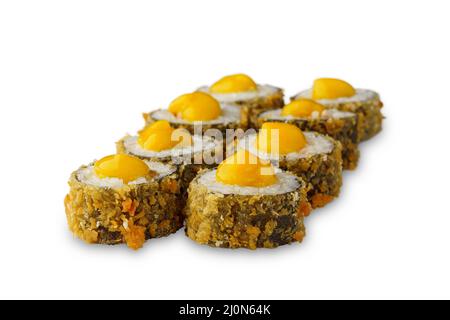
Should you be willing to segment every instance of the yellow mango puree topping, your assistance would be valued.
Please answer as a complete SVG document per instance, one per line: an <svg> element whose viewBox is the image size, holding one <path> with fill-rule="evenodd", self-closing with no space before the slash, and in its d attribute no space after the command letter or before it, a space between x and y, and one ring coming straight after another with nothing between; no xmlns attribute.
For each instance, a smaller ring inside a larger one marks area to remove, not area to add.
<svg viewBox="0 0 450 320"><path fill-rule="evenodd" d="M218 167L216 174L217 181L229 185L233 185L255 187L265 187L277 183L277 178L273 167L270 162L261 159L245 150L239 150L238 152L224 160Z"/></svg>
<svg viewBox="0 0 450 320"><path fill-rule="evenodd" d="M175 129L171 126L169 122L165 120L161 120L153 123L149 125L141 131L139 133L138 140L138 144L144 149L157 152L170 149L177 147L182 147L191 146L193 142L192 137L188 131L184 129Z"/></svg>
<svg viewBox="0 0 450 320"><path fill-rule="evenodd" d="M281 114L284 116L305 117L309 117L315 112L322 113L325 109L325 107L311 99L301 98L301 99L293 101L285 106L282 110Z"/></svg>
<svg viewBox="0 0 450 320"><path fill-rule="evenodd" d="M342 80L330 78L321 78L315 80L313 86L312 98L315 100L324 99L333 99L345 97L350 97L355 95L356 93L355 89L348 83Z"/></svg>
<svg viewBox="0 0 450 320"><path fill-rule="evenodd" d="M244 92L250 91L254 91L257 89L257 85L252 78L244 74L235 74L233 75L225 76L216 82L210 87L209 91L212 93L218 93L220 94Z"/></svg>
<svg viewBox="0 0 450 320"><path fill-rule="evenodd" d="M180 96L172 101L168 109L171 113L180 118L184 120L191 121L207 121L217 119L222 113L221 107L219 102L210 95L205 93L199 92L195 92L193 93L185 94Z"/></svg>
<svg viewBox="0 0 450 320"><path fill-rule="evenodd" d="M147 164L143 161L135 157L129 155L123 154L118 154L116 155L111 155L103 158L97 161L94 165L94 170L96 174L99 178L117 178L122 179L124 183L128 183L137 179L145 176L150 174L150 170Z"/></svg>
<svg viewBox="0 0 450 320"><path fill-rule="evenodd" d="M302 131L294 125L277 122L267 122L262 125L256 140L256 148L259 150L272 155L284 155L289 153L301 151L307 144L306 139Z"/></svg>

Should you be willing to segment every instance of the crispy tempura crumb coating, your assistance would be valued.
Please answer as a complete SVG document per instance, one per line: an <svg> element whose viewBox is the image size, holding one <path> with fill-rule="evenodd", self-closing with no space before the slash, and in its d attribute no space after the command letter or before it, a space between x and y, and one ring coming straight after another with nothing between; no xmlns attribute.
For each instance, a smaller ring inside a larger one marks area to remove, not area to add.
<svg viewBox="0 0 450 320"><path fill-rule="evenodd" d="M204 244L215 247L232 248L246 248L250 249L263 248L273 248L294 242L301 242L305 235L305 228L303 222L304 217L312 210L306 199L306 193L304 181L300 181L300 186L294 191L279 195L257 195L253 196L232 194L226 195L209 191L208 188L198 182L198 178L195 178L189 188L189 195L186 210L186 233L188 237L200 244Z"/></svg>
<svg viewBox="0 0 450 320"><path fill-rule="evenodd" d="M147 239L167 236L179 230L183 224L182 210L180 196L180 188L177 175L173 174L159 179L152 180L147 183L136 185L125 185L119 189L104 188L88 185L77 180L77 171L71 175L69 182L70 190L64 201L67 219L70 230L78 237L88 243L109 244L125 243L132 249L139 249Z"/></svg>

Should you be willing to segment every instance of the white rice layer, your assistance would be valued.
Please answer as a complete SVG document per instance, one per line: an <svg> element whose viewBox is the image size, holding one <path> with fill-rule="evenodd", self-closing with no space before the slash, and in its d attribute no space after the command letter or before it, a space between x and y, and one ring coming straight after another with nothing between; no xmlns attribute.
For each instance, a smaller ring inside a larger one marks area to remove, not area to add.
<svg viewBox="0 0 450 320"><path fill-rule="evenodd" d="M269 120L286 120L299 119L303 120L316 119L325 119L323 120L332 119L338 119L351 118L355 116L355 113L350 112L340 111L336 109L328 109L321 112L314 112L308 117L297 117L290 115L286 116L282 115L282 109L275 109L277 110L272 110L264 112L259 115L259 118L263 118Z"/></svg>
<svg viewBox="0 0 450 320"><path fill-rule="evenodd" d="M378 94L374 91L366 89L355 89L357 93L353 96L349 97L345 97L333 99L320 99L316 101L324 105L328 105L344 103L363 102L371 100L378 98ZM297 94L294 98L295 99L303 98L307 98L311 99L312 95L312 89L308 89L301 92Z"/></svg>
<svg viewBox="0 0 450 320"><path fill-rule="evenodd" d="M257 134L249 135L240 140L238 146L239 148L247 150L253 154L264 160L277 161L281 158L289 160L294 160L306 158L316 155L323 154L330 154L334 148L334 144L329 140L325 136L315 132L303 132L305 136L307 143L306 147L298 152L294 152L283 155L272 155L257 149L256 144Z"/></svg>
<svg viewBox="0 0 450 320"><path fill-rule="evenodd" d="M222 194L249 195L275 195L288 193L294 191L299 187L299 183L297 179L293 174L276 169L277 182L273 185L259 188L257 187L251 187L235 185L230 185L217 181L216 176L216 170L208 171L200 177L198 181L210 191Z"/></svg>
<svg viewBox="0 0 450 320"><path fill-rule="evenodd" d="M210 88L209 86L204 86L199 88L198 91L204 92L209 94L219 101L225 103L231 103L239 101L246 101L255 99L264 98L273 95L280 89L270 85L257 85L257 89L253 91L240 92L234 93L213 93L209 92Z"/></svg>
<svg viewBox="0 0 450 320"><path fill-rule="evenodd" d="M101 178L96 175L93 164L88 166L88 167L80 169L77 173L77 177L79 181L85 184L97 187L118 189L125 185L122 179L116 178ZM145 161L148 166L150 170L155 171L158 175L152 179L159 179L163 177L167 176L175 172L176 168L172 166L157 162L151 161ZM135 185L144 184L148 182L147 178L142 177L128 183L128 185Z"/></svg>
<svg viewBox="0 0 450 320"><path fill-rule="evenodd" d="M159 151L153 151L145 149L138 143L138 136L129 136L124 138L124 146L127 152L128 153L136 156L150 158L165 158L170 157L174 158L183 157L200 153L205 151L208 152L214 150L218 146L218 142L214 142L211 138L206 137L202 137L198 135L192 135L193 145L191 146L182 147Z"/></svg>
<svg viewBox="0 0 450 320"><path fill-rule="evenodd" d="M151 114L152 118L156 120L166 120L171 123L178 124L196 124L200 125L201 124L206 125L225 124L240 122L241 116L241 108L237 106L233 105L227 105L225 104L221 106L222 110L222 114L216 119L205 121L196 121L194 122L185 120L177 117L166 109L157 110Z"/></svg>

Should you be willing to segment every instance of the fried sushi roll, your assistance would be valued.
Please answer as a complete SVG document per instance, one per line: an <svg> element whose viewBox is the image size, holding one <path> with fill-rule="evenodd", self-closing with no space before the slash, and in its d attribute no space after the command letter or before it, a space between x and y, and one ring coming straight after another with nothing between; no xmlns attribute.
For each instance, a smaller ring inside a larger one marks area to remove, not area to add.
<svg viewBox="0 0 450 320"><path fill-rule="evenodd" d="M304 216L308 214L311 209L306 199L305 183L293 174L273 168L270 162L262 161L250 153L240 150L235 154L223 161L216 170L207 171L202 173L191 182L189 189L188 203L186 207L186 235L198 243L214 247L231 248L273 248L283 245L302 241L305 235Z"/></svg>
<svg viewBox="0 0 450 320"><path fill-rule="evenodd" d="M192 134L200 135L209 132L213 135L215 130L224 138L227 129L236 129L241 127L241 112L240 107L234 105L221 103L208 94L200 92L185 94L180 96L171 102L168 109L160 109L143 115L147 125L160 120L166 120L175 128L185 128Z"/></svg>
<svg viewBox="0 0 450 320"><path fill-rule="evenodd" d="M167 120L159 120L149 125L136 136L126 136L116 143L117 153L122 154L128 154L147 161L153 161L170 164L176 166L181 182L181 186L182 194L185 195L189 184L201 169L215 168L222 158L223 147L221 142L212 139L206 136L193 135L185 129L174 129Z"/></svg>
<svg viewBox="0 0 450 320"><path fill-rule="evenodd" d="M251 78L244 74L234 74L222 78L210 86L204 86L198 89L198 91L208 93L222 103L232 103L240 106L241 110L242 128L252 127L256 122L258 113L270 110L280 108L284 105L284 94L282 89L269 85L258 84Z"/></svg>
<svg viewBox="0 0 450 320"><path fill-rule="evenodd" d="M340 142L335 140L330 137L314 132L302 132L299 128L294 125L278 122L268 122L263 124L258 134L251 134L246 136L238 142L238 148L246 150L264 160L268 160L277 165L282 169L293 173L304 180L307 184L307 196L313 208L323 207L339 195L342 184L342 147Z"/></svg>
<svg viewBox="0 0 450 320"><path fill-rule="evenodd" d="M348 83L338 79L322 78L315 81L312 89L303 91L291 98L293 101L302 98L310 98L330 109L337 109L342 111L355 112L358 116L358 137L359 141L366 141L378 134L382 129L383 116L381 112L383 105L380 99L379 94L373 91L365 89L355 89Z"/></svg>
<svg viewBox="0 0 450 320"><path fill-rule="evenodd" d="M105 244L111 245L125 243L131 248L136 250L142 247L146 239L168 236L178 230L183 226L183 221L179 183L175 167L157 162L143 161L137 158L123 154L106 157L92 164L84 166L72 173L69 181L70 191L65 200L66 215L69 227L75 236L88 243Z"/></svg>
<svg viewBox="0 0 450 320"><path fill-rule="evenodd" d="M358 118L356 114L351 112L340 111L336 109L327 109L322 105L315 102L309 99L301 98L290 103L283 108L265 112L259 115L257 127L259 128L266 122L280 122L289 123L295 125L303 131L313 131L327 135L340 142L342 146L342 152L343 168L347 170L354 170L357 166L360 154L358 146Z"/></svg>

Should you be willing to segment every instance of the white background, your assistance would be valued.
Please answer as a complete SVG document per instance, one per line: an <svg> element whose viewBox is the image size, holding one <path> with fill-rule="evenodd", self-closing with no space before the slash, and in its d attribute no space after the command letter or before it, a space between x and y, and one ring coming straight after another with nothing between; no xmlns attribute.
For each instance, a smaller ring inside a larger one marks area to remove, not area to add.
<svg viewBox="0 0 450 320"><path fill-rule="evenodd" d="M448 33L450 26L448 1L233 1L20 1L1 1L0 8L0 77L1 143L0 298L246 298L291 299L308 298L450 298L449 122L450 116L449 94L450 54ZM123 247L89 246L74 238L67 229L63 206L69 173L80 165L115 151L113 142L128 132L133 133L144 124L139 113L166 106L175 96L234 72L245 72L261 83L269 83L284 87L288 96L309 86L316 77L330 76L344 79L359 87L371 88L380 92L385 103L386 122L383 133L361 146L362 156L358 171L345 174L345 183L339 200L312 215L306 222L308 235L304 243L272 250L230 251L199 246L187 239L182 232L168 238L151 241L140 251L134 252Z"/></svg>

